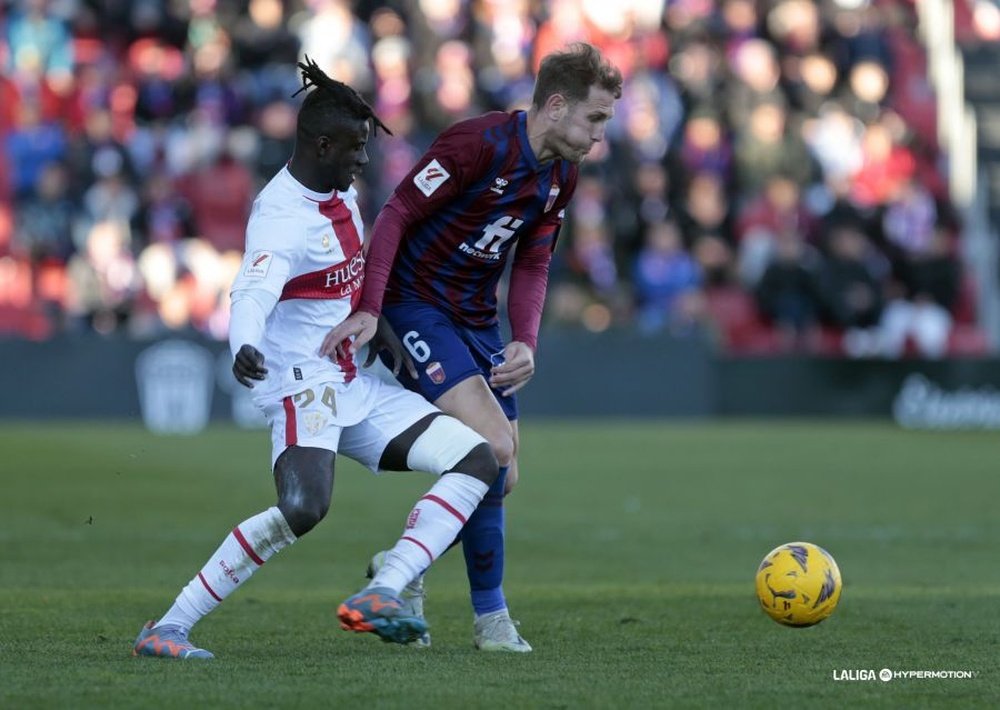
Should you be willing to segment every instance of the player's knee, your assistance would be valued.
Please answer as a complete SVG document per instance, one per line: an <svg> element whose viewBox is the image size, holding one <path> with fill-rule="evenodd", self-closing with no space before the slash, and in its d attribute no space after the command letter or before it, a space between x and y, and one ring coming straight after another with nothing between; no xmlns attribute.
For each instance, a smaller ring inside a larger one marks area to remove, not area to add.
<svg viewBox="0 0 1000 710"><path fill-rule="evenodd" d="M487 437L500 467L509 467L513 461L514 455L514 442L512 436L504 434Z"/></svg>
<svg viewBox="0 0 1000 710"><path fill-rule="evenodd" d="M477 445L464 457L445 472L457 472L472 476L488 485L492 485L499 475L500 466L491 446L484 442Z"/></svg>
<svg viewBox="0 0 1000 710"><path fill-rule="evenodd" d="M406 466L412 470L420 470L438 474L454 471L465 471L457 466L469 457L471 452L480 447L486 450L496 466L495 457L489 444L486 439L453 417L446 415L435 417L426 429L412 444L407 454ZM477 454L476 462L482 454ZM482 468L481 463L476 464Z"/></svg>
<svg viewBox="0 0 1000 710"><path fill-rule="evenodd" d="M518 470L516 466L510 466L505 477L504 486L504 496L510 494L518 482L519 478Z"/></svg>
<svg viewBox="0 0 1000 710"><path fill-rule="evenodd" d="M329 507L329 501L301 498L285 498L278 500L278 507L285 518L289 528L296 537L300 537L315 527L327 514Z"/></svg>

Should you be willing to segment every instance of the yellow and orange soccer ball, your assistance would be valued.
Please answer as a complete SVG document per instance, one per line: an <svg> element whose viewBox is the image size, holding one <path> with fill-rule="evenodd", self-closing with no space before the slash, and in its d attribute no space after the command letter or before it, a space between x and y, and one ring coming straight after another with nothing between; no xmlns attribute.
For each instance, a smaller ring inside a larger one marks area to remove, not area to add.
<svg viewBox="0 0 1000 710"><path fill-rule="evenodd" d="M789 626L802 627L815 625L830 616L837 606L841 595L842 581L838 565L832 556L821 547L807 542L791 542L777 547L765 556L756 573L756 593L763 611L778 623Z"/></svg>

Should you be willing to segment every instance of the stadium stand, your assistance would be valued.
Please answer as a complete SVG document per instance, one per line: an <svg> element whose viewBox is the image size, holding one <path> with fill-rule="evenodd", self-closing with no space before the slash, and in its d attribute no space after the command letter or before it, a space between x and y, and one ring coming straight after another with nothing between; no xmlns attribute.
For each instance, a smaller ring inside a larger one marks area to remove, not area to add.
<svg viewBox="0 0 1000 710"><path fill-rule="evenodd" d="M627 326L679 335L709 332L729 354L789 353L888 357L986 354L991 346L977 324L976 286L961 260L959 218L949 199L925 52L915 33L916 11L909 0L628 0L621 2L494 0L193 0L189 2L6 0L0 11L0 332L35 339L91 330L151 337L188 329L223 340L228 322L227 288L236 270L250 200L288 157L294 133L295 60L305 54L367 96L395 135L378 139L360 192L368 221L438 130L463 117L527 105L533 69L543 54L578 39L595 43L624 70L627 86L605 143L588 159L553 265L548 321L595 330ZM972 63L996 67L988 3L956 0L956 29ZM990 117L1000 101L985 83L975 98Z"/></svg>

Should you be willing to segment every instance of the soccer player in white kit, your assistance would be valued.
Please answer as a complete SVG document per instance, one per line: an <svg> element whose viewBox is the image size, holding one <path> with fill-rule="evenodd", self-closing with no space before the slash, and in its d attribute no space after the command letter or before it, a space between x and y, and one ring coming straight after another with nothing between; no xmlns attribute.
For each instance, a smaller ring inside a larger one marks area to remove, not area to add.
<svg viewBox="0 0 1000 710"><path fill-rule="evenodd" d="M213 658L212 654L188 641L189 630L277 552L307 533L324 517L330 504L336 455L340 453L376 470L425 470L440 476L408 515L403 534L368 587L343 602L337 610L343 629L372 632L388 641L407 644L427 632L424 620L400 614L399 592L447 549L498 475L498 463L486 440L415 393L385 382L359 368L353 347L334 360L318 354L326 333L350 314L359 299L364 279L363 230L352 181L368 161L366 147L371 130L385 127L355 90L328 77L308 58L302 68L303 90L311 88L299 112L295 148L291 160L256 197L248 224L244 261L232 288L230 339L235 379L254 390L254 400L271 422L272 462L278 503L238 524L160 619L146 623L133 646L133 655L185 658ZM376 349L388 349L399 368L404 356L397 340L386 331Z"/></svg>

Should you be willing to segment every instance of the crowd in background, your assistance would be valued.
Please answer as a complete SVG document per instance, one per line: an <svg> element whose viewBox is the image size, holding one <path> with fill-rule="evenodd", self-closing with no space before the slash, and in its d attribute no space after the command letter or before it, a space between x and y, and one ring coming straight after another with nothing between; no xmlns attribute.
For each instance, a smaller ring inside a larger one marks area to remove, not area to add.
<svg viewBox="0 0 1000 710"><path fill-rule="evenodd" d="M370 165L359 186L366 224L438 132L458 120L487 111L527 107L539 57L579 39L596 44L624 73L625 89L605 141L586 160L552 266L546 327L639 328L646 332L707 333L733 352L813 351L893 357L912 352L936 358L961 346L954 333L974 331L975 305L956 245L960 228L948 198L924 51L915 35L916 11L908 0L483 0L0 0L0 331L40 338L63 332L124 332L141 338L189 328L221 340L227 336L229 285L238 268L251 199L292 153L300 83L295 63L306 54L330 74L362 91L394 134L373 140Z"/></svg>

